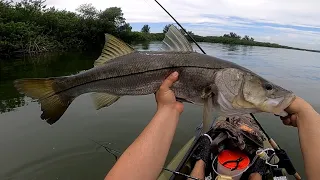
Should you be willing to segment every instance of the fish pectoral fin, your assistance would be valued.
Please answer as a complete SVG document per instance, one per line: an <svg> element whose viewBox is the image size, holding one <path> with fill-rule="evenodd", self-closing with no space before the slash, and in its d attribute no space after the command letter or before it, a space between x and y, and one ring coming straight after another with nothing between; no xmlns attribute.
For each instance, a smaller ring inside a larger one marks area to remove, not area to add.
<svg viewBox="0 0 320 180"><path fill-rule="evenodd" d="M205 133L209 131L210 130L210 126L213 116L212 117L213 111L213 104L212 99L213 98L209 97L205 99L204 100L203 117L202 123L203 123L202 133Z"/></svg>
<svg viewBox="0 0 320 180"><path fill-rule="evenodd" d="M181 32L181 31L177 29L174 25L171 25L168 30L168 31L165 35L161 49L161 50L168 51L178 51L189 52L193 52L193 49L191 45L186 38Z"/></svg>
<svg viewBox="0 0 320 180"><path fill-rule="evenodd" d="M205 87L202 92L201 97L202 99L206 99L210 98L210 99L214 97L217 93L217 87L215 85L212 85Z"/></svg>
<svg viewBox="0 0 320 180"><path fill-rule="evenodd" d="M98 110L102 108L107 107L116 102L116 101L121 97L110 94L106 93L93 93L92 95L92 99L93 99L96 110Z"/></svg>
<svg viewBox="0 0 320 180"><path fill-rule="evenodd" d="M202 98L204 103L203 112L203 126L202 133L206 133L210 129L213 117L213 109L214 107L213 102L216 97L216 95L218 92L217 88L215 85L212 85L205 87L202 92L201 97Z"/></svg>
<svg viewBox="0 0 320 180"><path fill-rule="evenodd" d="M117 57L118 57L129 54L135 51L134 50L134 49L124 42L113 36L109 34L105 34L105 44L101 54L99 58L94 62L94 67L102 65L111 60Z"/></svg>

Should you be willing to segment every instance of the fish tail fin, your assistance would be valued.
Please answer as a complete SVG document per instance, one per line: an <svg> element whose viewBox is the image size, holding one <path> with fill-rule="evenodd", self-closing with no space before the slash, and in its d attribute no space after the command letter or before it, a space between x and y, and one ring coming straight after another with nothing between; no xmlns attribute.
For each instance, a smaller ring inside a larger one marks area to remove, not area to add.
<svg viewBox="0 0 320 180"><path fill-rule="evenodd" d="M41 109L43 113L41 115L41 119L46 120L46 122L52 125L62 116L68 107L71 103L75 97L60 94L59 92L55 92L55 88L56 84L55 82L61 78L38 78L36 79L22 79L14 81L14 85L19 92L34 99L38 99L41 105Z"/></svg>

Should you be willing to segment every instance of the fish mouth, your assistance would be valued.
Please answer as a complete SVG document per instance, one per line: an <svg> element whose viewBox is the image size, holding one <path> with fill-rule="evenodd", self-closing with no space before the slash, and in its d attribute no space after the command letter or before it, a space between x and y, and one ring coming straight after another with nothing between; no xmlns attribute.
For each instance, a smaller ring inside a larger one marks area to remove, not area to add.
<svg viewBox="0 0 320 180"><path fill-rule="evenodd" d="M292 93L289 94L283 97L275 98L267 98L262 104L259 109L265 112L269 112L279 116L284 117L288 115L288 114L285 110L293 101L295 99L295 95Z"/></svg>
<svg viewBox="0 0 320 180"><path fill-rule="evenodd" d="M278 116L284 117L288 115L288 114L285 110L294 100L296 96L292 93L293 94L290 94L286 96L281 98L271 99L267 100L267 104L269 104L268 101L270 102L271 101L279 101L278 105L273 108L272 113L276 114L274 115L280 115Z"/></svg>

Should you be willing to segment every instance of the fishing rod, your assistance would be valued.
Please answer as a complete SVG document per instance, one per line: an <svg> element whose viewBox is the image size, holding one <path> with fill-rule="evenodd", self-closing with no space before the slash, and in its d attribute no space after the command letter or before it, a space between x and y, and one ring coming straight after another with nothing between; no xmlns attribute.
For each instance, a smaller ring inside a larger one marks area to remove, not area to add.
<svg viewBox="0 0 320 180"><path fill-rule="evenodd" d="M280 168L281 167L285 168L288 174L294 176L296 180L300 180L302 179L298 172L296 170L288 155L285 150L281 149L279 145L270 137L262 127L261 125L252 113L250 113L251 117L254 119L256 123L262 131L266 136L270 144L275 150L275 152L279 159L279 160L278 164Z"/></svg>
<svg viewBox="0 0 320 180"><path fill-rule="evenodd" d="M301 177L295 169L289 157L285 151L279 147L279 146L267 133L252 113L250 113L251 116L259 127L263 132L266 136L269 142L274 149L279 159L279 166L280 166L286 169L287 173L294 176L296 179L297 180L301 180ZM156 0L153 0L170 16L176 23L186 34L198 47L202 52L203 54L207 54L205 52L196 41L183 27L165 8Z"/></svg>

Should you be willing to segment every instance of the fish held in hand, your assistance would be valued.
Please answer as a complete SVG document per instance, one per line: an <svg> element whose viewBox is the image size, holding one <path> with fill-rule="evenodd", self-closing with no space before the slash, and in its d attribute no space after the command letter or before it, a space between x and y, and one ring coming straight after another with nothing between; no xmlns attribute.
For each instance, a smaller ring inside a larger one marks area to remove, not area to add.
<svg viewBox="0 0 320 180"><path fill-rule="evenodd" d="M295 97L292 92L274 84L268 81L249 70L234 63L210 56L194 52L191 45L187 40L175 26L170 26L169 31L167 32L163 41L162 51L136 51L125 43L111 35L106 34L106 42L101 55L94 63L94 67L86 71L74 75L59 77L32 79L21 79L14 82L16 88L22 93L39 101L43 112L41 118L51 124L55 123L63 114L74 99L78 96L85 93L91 93L96 107L98 109L109 106L115 102L122 96L131 95L145 95L155 93L158 89L165 78L171 73L175 71L179 72L179 80L175 82L172 88L177 98L181 101L200 105L207 105L205 112L211 113L209 109L216 108L228 116L238 115L257 112L268 112L284 116L286 115L284 109L289 106Z"/></svg>

